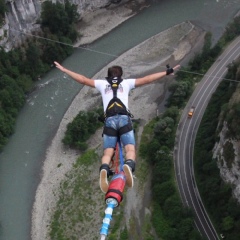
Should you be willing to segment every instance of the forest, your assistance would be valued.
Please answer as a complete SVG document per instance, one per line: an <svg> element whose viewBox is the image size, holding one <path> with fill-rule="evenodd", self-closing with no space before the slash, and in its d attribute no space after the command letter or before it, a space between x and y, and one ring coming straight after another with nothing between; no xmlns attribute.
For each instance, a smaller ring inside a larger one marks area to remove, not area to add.
<svg viewBox="0 0 240 240"><path fill-rule="evenodd" d="M58 3L54 4L48 1L43 3L41 17L39 20L41 27L41 32L36 34L42 38L29 37L24 44L7 52L0 46L0 151L1 151L14 131L15 122L19 112L25 103L27 96L32 90L37 80L50 70L54 60L62 61L73 52L72 44L75 42L79 34L76 29L75 25L80 16L77 12L77 6L69 3L69 1L65 1L65 5ZM4 15L5 11L1 6L5 6L4 0L0 0L0 22ZM47 41L43 38L47 38L54 41ZM55 42L61 42L66 44L60 44Z"/></svg>

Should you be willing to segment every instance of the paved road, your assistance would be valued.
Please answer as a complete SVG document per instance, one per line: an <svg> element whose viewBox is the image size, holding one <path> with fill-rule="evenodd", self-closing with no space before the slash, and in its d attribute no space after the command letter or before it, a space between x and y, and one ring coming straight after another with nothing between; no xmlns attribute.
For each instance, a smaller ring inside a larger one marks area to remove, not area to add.
<svg viewBox="0 0 240 240"><path fill-rule="evenodd" d="M175 172L181 197L185 206L188 206L193 209L196 215L195 219L195 223L198 229L205 238L211 240L220 239L209 219L201 200L195 181L193 165L193 154L195 138L204 112L212 95L220 82L227 72L227 65L230 63L240 55L240 37L239 37L232 42L224 52L217 60L198 84L187 105L183 112L178 126L176 140L174 155L175 167ZM193 117L188 119L187 114L191 106L195 106L195 111Z"/></svg>

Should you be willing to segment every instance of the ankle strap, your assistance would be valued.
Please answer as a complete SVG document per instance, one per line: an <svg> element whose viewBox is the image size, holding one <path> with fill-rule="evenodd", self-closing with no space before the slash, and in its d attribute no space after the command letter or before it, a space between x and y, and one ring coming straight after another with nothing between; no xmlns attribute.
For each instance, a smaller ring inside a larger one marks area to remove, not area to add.
<svg viewBox="0 0 240 240"><path fill-rule="evenodd" d="M135 166L136 164L134 160L129 159L125 161L125 164L129 166L131 169L133 173L135 170Z"/></svg>

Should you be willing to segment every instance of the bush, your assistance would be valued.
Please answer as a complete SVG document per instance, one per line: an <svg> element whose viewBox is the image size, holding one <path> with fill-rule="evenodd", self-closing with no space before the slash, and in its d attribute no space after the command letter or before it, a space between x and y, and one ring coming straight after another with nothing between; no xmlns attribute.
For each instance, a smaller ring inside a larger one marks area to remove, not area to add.
<svg viewBox="0 0 240 240"><path fill-rule="evenodd" d="M72 148L76 148L80 150L85 151L88 147L86 142L89 138L102 124L98 119L101 115L102 111L103 111L101 107L99 109L87 112L85 111L80 111L78 115L76 116L72 122L67 125L67 129L65 133L65 135L62 141L64 144Z"/></svg>

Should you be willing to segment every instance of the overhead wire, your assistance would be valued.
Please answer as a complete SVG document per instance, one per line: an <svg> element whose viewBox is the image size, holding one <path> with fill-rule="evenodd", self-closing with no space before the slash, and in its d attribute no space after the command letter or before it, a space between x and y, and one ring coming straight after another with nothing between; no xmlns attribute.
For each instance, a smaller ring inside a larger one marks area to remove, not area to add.
<svg viewBox="0 0 240 240"><path fill-rule="evenodd" d="M236 80L237 79L232 79L219 77L212 75L208 75L201 73L193 72L185 70L177 70L179 71L191 74L199 75L207 77L210 77L218 79L222 78L221 79L223 80L235 82L238 82L239 84L240 81Z"/></svg>
<svg viewBox="0 0 240 240"><path fill-rule="evenodd" d="M11 28L9 28L9 30L21 33L22 34L36 38L41 39L48 41L50 41L59 44L65 45L71 47L80 49L92 52L99 54L100 54L117 58L120 56L118 55L112 54L105 52L100 51L92 49L88 47L75 46L72 44L70 44L55 40L49 38L43 37L36 35L28 33L26 33L22 31ZM178 71L188 73L190 74L203 76L210 77L214 78L219 79L221 78L222 80L235 82L239 82L239 81L235 79L231 79L214 76L210 75L206 75L202 73L195 72L184 70L179 69ZM162 66L160 65L158 66L165 69L166 67L167 66ZM139 61L139 62L147 64L147 63L143 61Z"/></svg>
<svg viewBox="0 0 240 240"><path fill-rule="evenodd" d="M70 44L55 40L44 37L39 36L37 35L26 33L22 31L17 30L12 28L11 28L8 30L19 32L25 35L41 39L49 41L60 44L68 46L75 48L78 48L84 50L90 51L96 53L110 56L114 57L118 57L119 56L115 55L104 52L99 51L84 47L80 47L80 46L75 47L74 45Z"/></svg>

